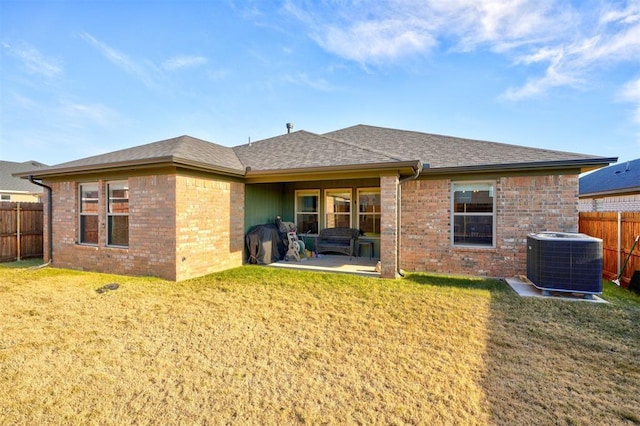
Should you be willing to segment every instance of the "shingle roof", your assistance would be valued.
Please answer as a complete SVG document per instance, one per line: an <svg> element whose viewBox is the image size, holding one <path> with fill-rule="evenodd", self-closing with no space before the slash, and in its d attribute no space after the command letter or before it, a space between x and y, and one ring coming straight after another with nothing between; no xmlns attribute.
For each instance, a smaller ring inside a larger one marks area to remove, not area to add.
<svg viewBox="0 0 640 426"><path fill-rule="evenodd" d="M607 192L608 193L620 193L636 191L640 191L640 159L636 159L631 161L621 163L606 167L581 177L579 180L579 194L581 195Z"/></svg>
<svg viewBox="0 0 640 426"><path fill-rule="evenodd" d="M597 156L534 148L487 141L476 140L417 132L362 125L347 128L327 133L323 136L374 147L393 156L408 160L418 159L429 165L428 169L498 165L597 159Z"/></svg>
<svg viewBox="0 0 640 426"><path fill-rule="evenodd" d="M371 147L361 146L348 142L326 137L305 131L297 131L292 133L263 140L250 144L235 147L234 151L243 164L253 170L273 170L309 168L385 163L402 161L399 157L388 154Z"/></svg>
<svg viewBox="0 0 640 426"><path fill-rule="evenodd" d="M182 163L214 170L223 170L237 174L244 174L244 167L231 148L226 147L189 136L183 136L138 146L59 164L41 170L42 174L56 170L62 171L67 170L71 171L99 169L141 164L152 164L164 162Z"/></svg>
<svg viewBox="0 0 640 426"><path fill-rule="evenodd" d="M306 131L298 131L231 148L222 146L188 136L183 136L56 165L39 171L40 176L62 175L72 173L168 163L180 164L184 166L237 175L245 175L245 171L269 173L328 168L356 168L369 165L382 167L421 162L428 166L427 172L449 172L453 169L460 170L484 170L508 167L512 168L575 167L599 167L617 160L596 156L520 146L363 125L355 126L319 135Z"/></svg>
<svg viewBox="0 0 640 426"><path fill-rule="evenodd" d="M43 193L43 188L42 187L35 185L24 179L17 178L12 175L15 173L19 173L42 168L47 166L35 161L20 162L0 161L0 191L15 191L31 193Z"/></svg>

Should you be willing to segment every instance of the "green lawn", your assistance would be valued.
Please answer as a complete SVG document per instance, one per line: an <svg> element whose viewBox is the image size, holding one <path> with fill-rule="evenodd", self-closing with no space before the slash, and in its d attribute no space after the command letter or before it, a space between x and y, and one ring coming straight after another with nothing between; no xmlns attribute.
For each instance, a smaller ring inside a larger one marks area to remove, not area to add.
<svg viewBox="0 0 640 426"><path fill-rule="evenodd" d="M520 298L501 281L409 273L405 280L387 280L249 266L178 283L151 278L135 278L48 268L36 270L26 269L35 262L0 265L0 424L352 424L640 424L640 297L605 282L604 298L611 304ZM95 290L109 283L118 283L120 288L99 294Z"/></svg>

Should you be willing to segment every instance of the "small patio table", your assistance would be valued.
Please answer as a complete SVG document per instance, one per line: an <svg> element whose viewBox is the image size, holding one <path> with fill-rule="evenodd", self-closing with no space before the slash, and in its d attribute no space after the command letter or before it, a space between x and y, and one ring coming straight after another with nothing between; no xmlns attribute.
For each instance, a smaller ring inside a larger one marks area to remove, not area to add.
<svg viewBox="0 0 640 426"><path fill-rule="evenodd" d="M357 247L356 248L357 257L360 257L361 247L364 246L368 246L369 252L369 258L372 259L374 247L373 241L367 240L357 240L356 243Z"/></svg>

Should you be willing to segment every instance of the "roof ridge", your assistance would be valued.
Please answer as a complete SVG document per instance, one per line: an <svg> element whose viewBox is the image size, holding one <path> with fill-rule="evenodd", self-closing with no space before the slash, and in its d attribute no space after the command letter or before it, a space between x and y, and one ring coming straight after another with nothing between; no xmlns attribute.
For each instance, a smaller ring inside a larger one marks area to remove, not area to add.
<svg viewBox="0 0 640 426"><path fill-rule="evenodd" d="M238 149L242 148L261 144L266 143L274 139L285 137L290 137L288 136L297 134L304 133L315 136L323 136L320 134L315 133L302 129L289 133L282 134L261 139L255 141L251 141L238 145L229 148L235 150L237 147Z"/></svg>
<svg viewBox="0 0 640 426"><path fill-rule="evenodd" d="M331 140L344 144L348 146L354 147L372 152L378 154L386 156L394 160L399 161L404 161L404 159L396 155L391 153L366 146L336 138L327 136L325 134L321 134L317 135L323 138ZM356 127L355 125L351 127Z"/></svg>
<svg viewBox="0 0 640 426"><path fill-rule="evenodd" d="M206 150L216 150L218 153L221 150L233 156L233 157L241 167L239 168L227 165L226 163L224 166L234 170L243 171L245 170L245 166L233 148L203 139L184 134L166 141L173 141L173 147L171 150L169 155L175 163L176 160L194 162L201 162L210 166L216 166L216 164L201 158L194 159L191 155L192 148L198 150L191 144L197 144ZM217 166L221 166L219 163Z"/></svg>
<svg viewBox="0 0 640 426"><path fill-rule="evenodd" d="M311 132L302 129L298 132L304 132L325 139L334 141L348 146L357 148L369 151L377 154L386 156L394 160L399 161L403 161L403 159L397 156L391 154L387 152L355 143L336 138L330 137L323 134L319 134Z"/></svg>
<svg viewBox="0 0 640 426"><path fill-rule="evenodd" d="M222 147L224 146L206 140L197 138L187 135L182 135L177 137L166 140L166 142L172 142L173 146L171 150L171 157L180 158L175 154L181 154L183 149L188 151L190 143L204 143L209 145Z"/></svg>

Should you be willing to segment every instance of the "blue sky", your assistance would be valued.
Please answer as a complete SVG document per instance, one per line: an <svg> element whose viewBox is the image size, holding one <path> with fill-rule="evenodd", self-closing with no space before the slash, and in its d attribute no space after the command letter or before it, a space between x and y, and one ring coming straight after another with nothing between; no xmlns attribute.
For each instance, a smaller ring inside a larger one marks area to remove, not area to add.
<svg viewBox="0 0 640 426"><path fill-rule="evenodd" d="M323 133L359 123L612 157L625 161L640 157L640 3L636 1L473 0L285 1L60 1L0 0L0 159L11 161L34 160L54 164L186 134L230 147L286 133L285 123L294 122L294 129Z"/></svg>

